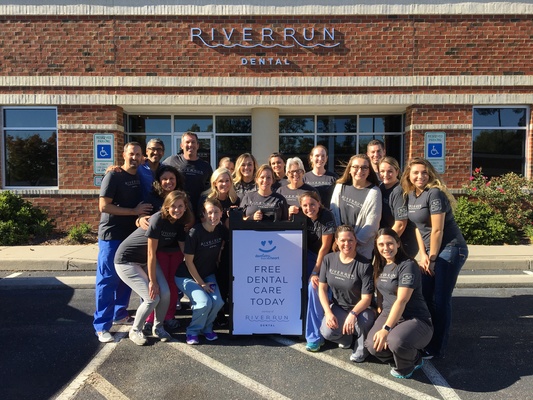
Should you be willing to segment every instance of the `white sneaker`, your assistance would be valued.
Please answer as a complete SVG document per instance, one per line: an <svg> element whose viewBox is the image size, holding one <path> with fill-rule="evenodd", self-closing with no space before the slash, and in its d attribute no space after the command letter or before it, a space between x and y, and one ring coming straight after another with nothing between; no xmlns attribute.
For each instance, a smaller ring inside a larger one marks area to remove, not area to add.
<svg viewBox="0 0 533 400"><path fill-rule="evenodd" d="M349 345L345 345L341 343L340 344L339 342L338 347L342 349L347 349L351 348L351 344Z"/></svg>
<svg viewBox="0 0 533 400"><path fill-rule="evenodd" d="M147 341L142 331L131 329L129 332L129 337L135 344L140 346L144 345L148 342Z"/></svg>
<svg viewBox="0 0 533 400"><path fill-rule="evenodd" d="M113 342L114 340L114 338L112 334L108 331L104 331L106 330L99 332L96 333L96 334L100 342L105 343Z"/></svg>
<svg viewBox="0 0 533 400"><path fill-rule="evenodd" d="M156 337L160 339L160 341L165 342L170 341L173 339L171 335L164 329L165 328L161 326L159 327L154 327L152 332L154 337Z"/></svg>

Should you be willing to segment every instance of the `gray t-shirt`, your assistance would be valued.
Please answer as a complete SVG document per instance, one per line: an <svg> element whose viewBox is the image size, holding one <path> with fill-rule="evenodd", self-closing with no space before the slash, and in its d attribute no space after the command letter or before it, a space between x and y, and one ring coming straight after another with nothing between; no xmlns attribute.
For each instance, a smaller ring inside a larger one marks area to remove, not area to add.
<svg viewBox="0 0 533 400"><path fill-rule="evenodd" d="M157 251L175 251L179 250L178 243L185 241L186 234L184 230L184 225L176 222L172 223L167 219L162 218L160 211L150 217L148 230L145 230L139 227L120 244L115 255L115 263L122 264L131 262L145 264L147 263L147 250L148 238L158 239L158 244Z"/></svg>
<svg viewBox="0 0 533 400"><path fill-rule="evenodd" d="M213 172L211 166L205 161L201 159L198 159L194 161L186 160L182 154L180 154L171 156L164 160L163 164L173 166L183 175L185 182L185 190L190 198L190 202L193 208L194 215L197 215L197 207L201 193L210 187L210 178Z"/></svg>
<svg viewBox="0 0 533 400"><path fill-rule="evenodd" d="M255 212L261 209L263 212L265 209L272 210L276 213L277 221L288 220L288 207L285 198L281 195L275 192L267 196L262 196L256 191L246 193L240 205L247 217L252 217ZM273 219L266 215L265 214L263 220L268 221Z"/></svg>
<svg viewBox="0 0 533 400"><path fill-rule="evenodd" d="M448 244L454 243L466 246L464 238L454 218L450 203L444 192L437 188L425 189L418 197L412 191L408 197L408 218L415 223L422 236L426 249L430 249L431 223L431 215L446 213L445 217L442 242L439 252Z"/></svg>
<svg viewBox="0 0 533 400"><path fill-rule="evenodd" d="M239 182L238 183L234 185L235 190L240 200L242 200L245 194L251 191L257 191L257 186L254 180L251 180L253 181L247 183L243 181Z"/></svg>
<svg viewBox="0 0 533 400"><path fill-rule="evenodd" d="M340 212L340 217L342 224L346 224L352 226L356 226L357 218L367 196L370 190L370 187L358 189L351 185L342 185L340 196L340 202L339 206Z"/></svg>
<svg viewBox="0 0 533 400"><path fill-rule="evenodd" d="M276 192L280 194L286 199L288 206L293 206L300 207L299 200L300 195L306 192L319 192L315 188L309 185L304 183L302 186L296 189L291 189L288 185L282 186Z"/></svg>
<svg viewBox="0 0 533 400"><path fill-rule="evenodd" d="M228 240L228 233L226 228L220 224L215 227L214 231L210 232L205 229L202 224L198 224L189 230L185 243L185 254L194 255L193 261L198 273L202 279L216 272L220 255L222 244ZM192 278L184 261L178 268L175 276Z"/></svg>
<svg viewBox="0 0 533 400"><path fill-rule="evenodd" d="M114 205L126 208L135 208L143 199L143 195L141 186L141 182L137 174L133 175L121 169L119 172L112 171L106 174L102 181L100 191L100 197L104 197L111 198ZM123 240L132 232L136 229L135 222L138 217L134 215L128 216L120 216L102 212L99 223L98 236L99 240Z"/></svg>
<svg viewBox="0 0 533 400"><path fill-rule="evenodd" d="M316 221L312 221L310 218L306 218L307 222L307 249L317 255L322 245L322 236L324 235L335 234L336 225L334 217L331 211L324 208L320 210Z"/></svg>
<svg viewBox="0 0 533 400"><path fill-rule="evenodd" d="M333 302L347 311L351 310L360 300L362 294L374 294L373 270L370 261L358 254L352 262L345 264L340 261L339 253L330 253L324 257L320 271L319 283L327 283L332 292Z"/></svg>
<svg viewBox="0 0 533 400"><path fill-rule="evenodd" d="M335 183L338 178L337 174L329 171L326 171L324 175L320 176L314 174L312 170L304 174L303 179L304 183L308 184L316 189L320 195L321 201L325 208L329 208L332 194L334 189Z"/></svg>
<svg viewBox="0 0 533 400"><path fill-rule="evenodd" d="M422 293L422 286L421 275L419 267L414 260L409 259L400 263L399 265L391 264L386 265L377 280L376 287L383 297L382 311L384 315L389 315L392 307L397 298L398 287L404 287L413 289L413 292L405 307L402 318L407 319L417 318L429 322L431 317Z"/></svg>

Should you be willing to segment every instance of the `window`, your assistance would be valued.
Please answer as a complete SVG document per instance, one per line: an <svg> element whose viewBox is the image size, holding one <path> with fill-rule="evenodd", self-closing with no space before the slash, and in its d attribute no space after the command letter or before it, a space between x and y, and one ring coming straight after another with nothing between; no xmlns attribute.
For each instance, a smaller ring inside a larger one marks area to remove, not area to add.
<svg viewBox="0 0 533 400"><path fill-rule="evenodd" d="M344 172L345 166L351 156L360 153L366 153L366 146L369 141L375 139L381 140L385 143L386 153L401 162L403 158L403 145L404 119L402 115L372 115L368 116L350 115L320 115L316 116L280 116L279 121L280 136L279 149L286 157L300 156L306 167L306 171L310 169L308 162L308 154L315 145L324 145L328 150L328 164L325 168L340 175Z"/></svg>
<svg viewBox="0 0 533 400"><path fill-rule="evenodd" d="M527 135L528 108L524 107L475 107L473 111L473 148L472 169L482 167L484 175L491 177L511 172L523 175L525 170L526 139Z"/></svg>
<svg viewBox="0 0 533 400"><path fill-rule="evenodd" d="M216 133L215 137L216 141L216 164L218 167L218 161L224 157L230 157L234 160L241 154L248 152L251 152L251 116L215 116L216 124Z"/></svg>
<svg viewBox="0 0 533 400"><path fill-rule="evenodd" d="M4 187L58 187L57 154L57 110L53 108L3 108L3 128L4 156L5 164Z"/></svg>

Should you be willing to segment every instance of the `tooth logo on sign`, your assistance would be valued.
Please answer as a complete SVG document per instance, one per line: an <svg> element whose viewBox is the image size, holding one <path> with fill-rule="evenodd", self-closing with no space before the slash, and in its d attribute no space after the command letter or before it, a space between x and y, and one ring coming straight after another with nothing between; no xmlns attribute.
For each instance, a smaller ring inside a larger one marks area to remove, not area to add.
<svg viewBox="0 0 533 400"><path fill-rule="evenodd" d="M264 240L259 243L261 243L261 247L258 250L264 253L269 253L276 249L276 248L275 244L273 247L273 241L271 240L265 241L267 240ZM264 248L268 245L269 249Z"/></svg>

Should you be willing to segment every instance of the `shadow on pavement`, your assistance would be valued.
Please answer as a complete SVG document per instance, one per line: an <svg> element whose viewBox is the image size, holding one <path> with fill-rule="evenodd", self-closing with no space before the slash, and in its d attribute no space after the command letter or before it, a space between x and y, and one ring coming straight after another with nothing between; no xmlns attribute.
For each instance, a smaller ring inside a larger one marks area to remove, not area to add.
<svg viewBox="0 0 533 400"><path fill-rule="evenodd" d="M0 300L2 315L2 324L0 328L0 352L2 361L0 365L1 399L48 399L59 393L91 360L100 347L92 328L92 317L89 313L94 307L94 300L91 304L86 300L74 298L75 290L58 282L55 289L0 289ZM86 313L78 309L86 309Z"/></svg>

